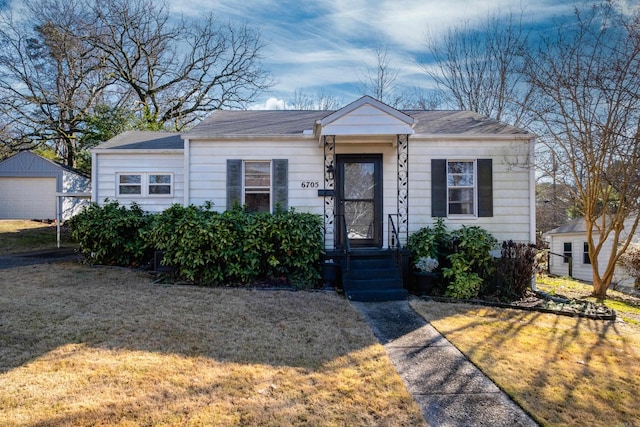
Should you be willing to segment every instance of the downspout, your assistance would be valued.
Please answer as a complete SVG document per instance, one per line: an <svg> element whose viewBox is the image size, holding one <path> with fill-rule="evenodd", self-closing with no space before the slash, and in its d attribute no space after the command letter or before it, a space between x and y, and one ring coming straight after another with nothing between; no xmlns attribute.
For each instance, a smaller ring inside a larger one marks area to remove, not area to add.
<svg viewBox="0 0 640 427"><path fill-rule="evenodd" d="M184 184L184 195L183 206L188 206L190 201L190 143L189 139L184 138L184 154L183 152L184 159L184 175L183 180Z"/></svg>
<svg viewBox="0 0 640 427"><path fill-rule="evenodd" d="M91 185L92 189L91 194L91 200L93 203L97 203L97 194L98 190L97 183L98 159L95 150L92 154L92 162L91 181Z"/></svg>
<svg viewBox="0 0 640 427"><path fill-rule="evenodd" d="M529 197L530 201L530 240L533 244L537 244L536 233L536 216L535 181L535 138L529 139L529 152L530 164L529 177L530 193ZM534 292L537 291L536 276L534 274L531 280L531 288Z"/></svg>

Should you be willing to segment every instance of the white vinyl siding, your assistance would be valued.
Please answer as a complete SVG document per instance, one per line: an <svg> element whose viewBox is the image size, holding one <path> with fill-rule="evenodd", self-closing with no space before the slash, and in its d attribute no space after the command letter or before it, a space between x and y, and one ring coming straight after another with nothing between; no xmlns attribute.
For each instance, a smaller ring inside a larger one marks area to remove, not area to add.
<svg viewBox="0 0 640 427"><path fill-rule="evenodd" d="M95 187L93 191L93 201L103 204L106 199L119 201L126 206L134 201L144 210L150 212L160 212L176 203L182 204L184 200L184 159L181 153L97 153L96 158L98 174L95 179ZM120 175L140 175L140 195L119 195L119 179ZM169 176L170 183L156 181L166 181ZM170 185L170 190L166 187Z"/></svg>
<svg viewBox="0 0 640 427"><path fill-rule="evenodd" d="M534 162L529 157L529 142L472 140L459 141L453 140L422 140L417 136L409 136L409 233L415 232L422 227L432 225L434 220L431 216L432 209L431 190L431 159L459 160L478 159L492 159L493 199L493 215L489 217L450 217L445 220L448 228L456 228L463 224L479 226L490 232L498 241L507 240L531 242L531 222L536 220L531 215L530 203L535 203L530 198L531 190L529 180L529 174ZM510 150L515 151L509 156Z"/></svg>

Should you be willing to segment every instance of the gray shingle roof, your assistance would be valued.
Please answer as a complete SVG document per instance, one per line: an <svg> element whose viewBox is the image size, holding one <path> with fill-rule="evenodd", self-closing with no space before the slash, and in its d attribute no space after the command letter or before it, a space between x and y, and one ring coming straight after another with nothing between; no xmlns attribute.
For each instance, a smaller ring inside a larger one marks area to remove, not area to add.
<svg viewBox="0 0 640 427"><path fill-rule="evenodd" d="M183 149L182 137L193 139L224 136L287 136L302 135L304 131L313 131L316 121L331 115L334 111L256 110L216 110L191 130L183 134L175 132L129 131L119 135L98 146L99 149ZM527 131L490 119L469 111L435 111L410 110L402 112L415 119L414 132L419 135L511 135L534 136Z"/></svg>
<svg viewBox="0 0 640 427"><path fill-rule="evenodd" d="M184 144L181 137L181 133L175 132L145 131L127 131L99 145L97 148L104 149L184 149Z"/></svg>
<svg viewBox="0 0 640 427"><path fill-rule="evenodd" d="M313 130L315 121L330 115L334 111L303 111L281 110L268 111L262 110L217 110L190 131L184 136L190 138L202 138L226 135L232 136L251 135L292 135L301 134L306 130ZM492 134L515 135L528 135L527 131L490 119L469 111L430 111L411 110L402 112L416 119L416 124L414 128L416 134L444 134L487 135Z"/></svg>
<svg viewBox="0 0 640 427"><path fill-rule="evenodd" d="M195 138L222 135L291 135L302 134L304 130L313 130L315 121L332 113L332 111L305 111L283 110L217 110L187 133L186 137Z"/></svg>
<svg viewBox="0 0 640 427"><path fill-rule="evenodd" d="M583 216L572 220L560 226L545 233L546 234L554 234L575 233L581 233L586 232L586 224Z"/></svg>

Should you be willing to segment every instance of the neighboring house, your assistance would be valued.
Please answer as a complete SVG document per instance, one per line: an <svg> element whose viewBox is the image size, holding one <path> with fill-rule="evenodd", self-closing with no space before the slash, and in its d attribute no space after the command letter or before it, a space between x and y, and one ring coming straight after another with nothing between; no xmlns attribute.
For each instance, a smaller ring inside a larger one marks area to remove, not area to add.
<svg viewBox="0 0 640 427"><path fill-rule="evenodd" d="M558 276L570 276L576 279L591 283L593 282L593 272L592 263L588 253L588 249L585 220L582 216L545 233L544 237L548 244L551 253L549 257L549 273ZM598 268L601 274L604 272L613 249L612 235L603 245L598 257ZM627 279L628 275L622 267L616 266L613 282L617 282ZM594 231L594 238L596 245L599 241ZM623 230L621 238L626 239L626 235ZM571 272L568 270L571 264Z"/></svg>
<svg viewBox="0 0 640 427"><path fill-rule="evenodd" d="M435 217L446 217L446 226L453 228L465 224L483 227L499 240L535 242L535 195L533 158L534 134L466 111L399 111L366 96L336 111L278 111L218 110L187 133L126 132L92 149L93 170L92 179L93 201L103 203L105 199L136 203L149 212L160 212L174 203L201 205L209 200L219 212L240 204L257 211L272 211L277 207L322 215L324 222L325 247L330 255L334 249L343 249L347 238L352 248L381 249L393 246L396 235L403 245L409 234L433 223Z"/></svg>
<svg viewBox="0 0 640 427"><path fill-rule="evenodd" d="M59 203L61 217L64 221L72 216L88 203L87 199L67 197L57 197L57 195L90 191L90 178L66 166L40 156L29 151L22 151L0 162L0 219L23 219L52 220L56 218L56 203Z"/></svg>

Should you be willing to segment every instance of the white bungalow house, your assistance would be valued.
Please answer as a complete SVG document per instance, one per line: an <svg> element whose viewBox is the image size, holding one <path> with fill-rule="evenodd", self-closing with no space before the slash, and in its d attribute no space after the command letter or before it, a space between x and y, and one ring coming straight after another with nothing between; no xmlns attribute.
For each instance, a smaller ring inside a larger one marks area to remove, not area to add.
<svg viewBox="0 0 640 427"><path fill-rule="evenodd" d="M445 217L449 229L463 224L482 226L499 240L535 242L535 193L533 160L534 134L466 111L400 111L366 96L336 111L229 111L219 110L186 133L126 132L93 149L92 200L101 203L106 199L137 203L148 212L159 212L174 203L201 205L210 200L214 209L222 211L239 204L254 210L271 211L278 207L322 215L324 219L325 246L328 254L347 246L352 249L381 250L405 243L409 234L432 223L436 217Z"/></svg>

